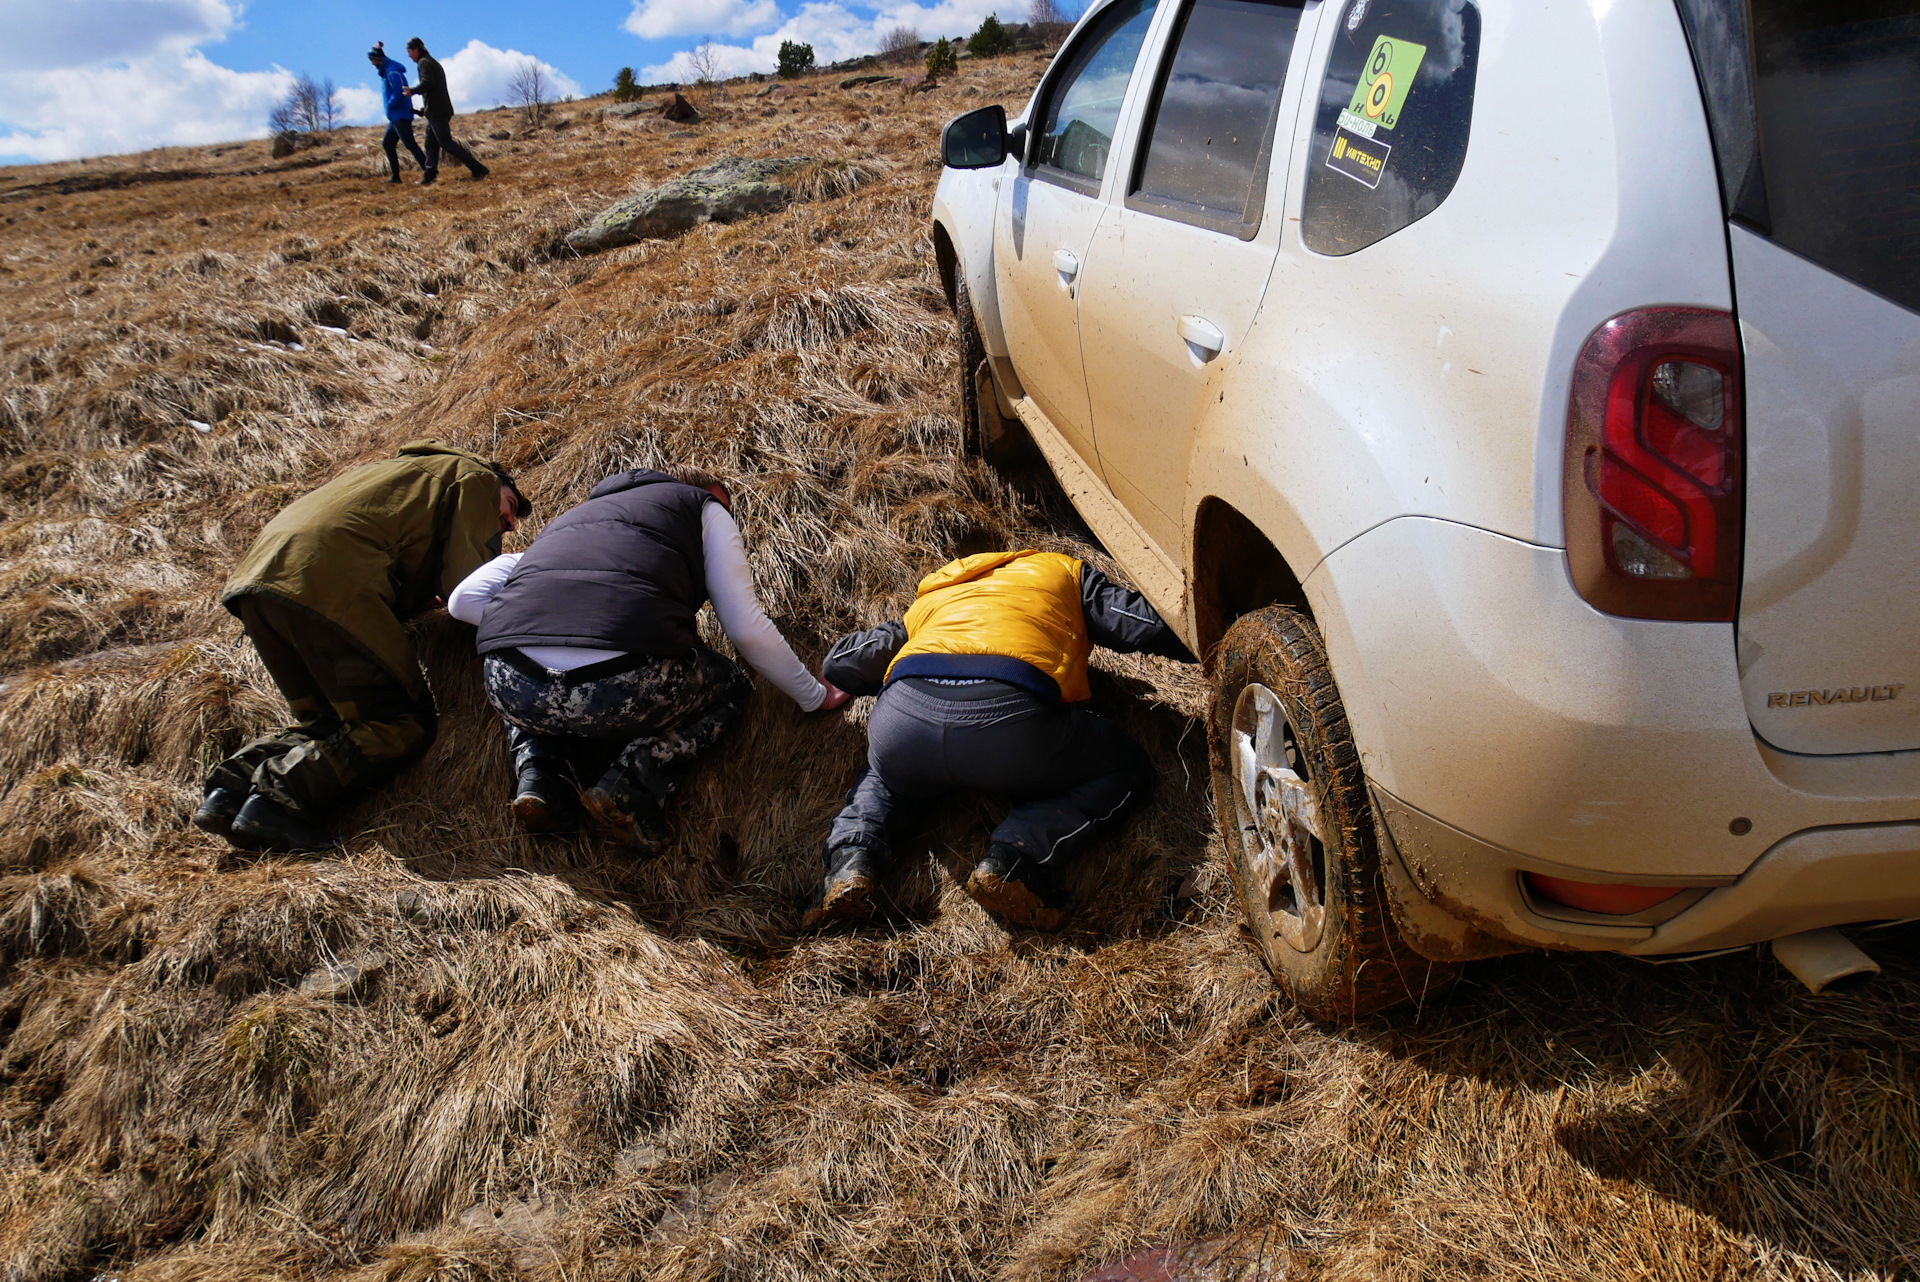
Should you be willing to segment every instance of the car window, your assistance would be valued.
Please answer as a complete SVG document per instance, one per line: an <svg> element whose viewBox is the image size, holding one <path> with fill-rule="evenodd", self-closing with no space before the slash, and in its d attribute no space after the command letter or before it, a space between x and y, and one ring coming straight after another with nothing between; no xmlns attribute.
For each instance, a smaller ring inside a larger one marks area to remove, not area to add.
<svg viewBox="0 0 1920 1282"><path fill-rule="evenodd" d="M1050 91L1035 135L1033 165L1068 177L1068 185L1096 191L1105 171L1122 103L1153 16L1154 0L1124 0L1105 11L1069 54Z"/></svg>
<svg viewBox="0 0 1920 1282"><path fill-rule="evenodd" d="M1302 10L1301 0L1192 0L1184 11L1159 83L1130 204L1251 238L1259 227L1278 105Z"/></svg>
<svg viewBox="0 0 1920 1282"><path fill-rule="evenodd" d="M1358 251L1430 214L1450 193L1463 166L1469 138L1481 28L1479 9L1473 0L1348 0L1338 26L1321 87L1303 194L1302 236L1310 250L1338 256Z"/></svg>
<svg viewBox="0 0 1920 1282"><path fill-rule="evenodd" d="M1871 0L1845 5L1807 0L1751 0L1752 50L1760 158L1771 238L1779 244L1910 309L1920 310L1920 4L1904 0Z"/></svg>

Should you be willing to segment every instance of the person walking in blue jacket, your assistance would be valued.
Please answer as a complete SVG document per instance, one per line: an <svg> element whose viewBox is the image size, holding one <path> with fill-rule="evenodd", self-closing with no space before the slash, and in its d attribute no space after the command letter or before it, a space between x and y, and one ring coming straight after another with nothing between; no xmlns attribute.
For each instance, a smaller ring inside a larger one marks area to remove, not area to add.
<svg viewBox="0 0 1920 1282"><path fill-rule="evenodd" d="M397 184L401 182L397 143L403 141L423 172L429 170L429 161L414 136L413 122L415 115L407 88L407 76L404 65L386 55L383 41L377 41L368 53L368 58L381 78L383 98L388 125L383 142L389 165L388 183Z"/></svg>

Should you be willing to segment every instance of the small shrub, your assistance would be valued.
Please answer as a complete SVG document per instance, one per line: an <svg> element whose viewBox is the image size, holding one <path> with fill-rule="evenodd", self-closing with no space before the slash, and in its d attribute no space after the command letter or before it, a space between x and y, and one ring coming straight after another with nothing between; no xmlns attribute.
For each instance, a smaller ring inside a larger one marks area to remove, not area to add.
<svg viewBox="0 0 1920 1282"><path fill-rule="evenodd" d="M642 100L643 90L636 80L634 70L630 67L622 67L616 75L612 96L614 101L624 103Z"/></svg>
<svg viewBox="0 0 1920 1282"><path fill-rule="evenodd" d="M917 57L921 41L918 31L911 27L903 25L896 27L884 35L881 41L879 53L880 61L893 64L908 64Z"/></svg>
<svg viewBox="0 0 1920 1282"><path fill-rule="evenodd" d="M1012 52L1014 45L1013 39L992 13L982 20L979 28L967 41L968 50L974 58L989 58Z"/></svg>
<svg viewBox="0 0 1920 1282"><path fill-rule="evenodd" d="M927 53L925 64L928 75L936 77L957 72L958 67L957 54L952 42L941 36Z"/></svg>
<svg viewBox="0 0 1920 1282"><path fill-rule="evenodd" d="M778 73L782 78L791 79L811 71L815 64L815 51L810 44L784 40L778 53L777 66Z"/></svg>

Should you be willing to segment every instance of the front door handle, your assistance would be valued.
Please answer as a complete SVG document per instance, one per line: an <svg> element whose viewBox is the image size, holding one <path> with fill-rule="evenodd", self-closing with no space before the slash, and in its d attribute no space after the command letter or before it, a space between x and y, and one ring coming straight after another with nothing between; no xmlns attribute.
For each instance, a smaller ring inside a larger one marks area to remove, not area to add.
<svg viewBox="0 0 1920 1282"><path fill-rule="evenodd" d="M1217 326L1197 315L1187 315L1180 318L1177 325L1177 333L1187 345L1191 357L1199 364L1209 361L1219 354L1224 345L1224 336Z"/></svg>
<svg viewBox="0 0 1920 1282"><path fill-rule="evenodd" d="M1070 292L1080 269L1080 263L1076 256L1066 249L1056 249L1053 256L1053 264L1058 275L1060 288Z"/></svg>

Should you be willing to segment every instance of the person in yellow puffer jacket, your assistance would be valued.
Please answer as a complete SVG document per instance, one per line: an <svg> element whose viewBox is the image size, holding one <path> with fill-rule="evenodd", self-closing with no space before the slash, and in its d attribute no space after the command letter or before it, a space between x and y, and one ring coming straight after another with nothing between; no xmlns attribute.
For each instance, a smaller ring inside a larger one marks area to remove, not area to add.
<svg viewBox="0 0 1920 1282"><path fill-rule="evenodd" d="M889 831L909 814L955 786L1007 793L1018 799L966 883L970 897L1022 926L1057 931L1073 908L1060 876L1084 847L1146 796L1154 780L1150 760L1114 721L1088 710L1087 660L1093 645L1191 660L1191 654L1143 596L1113 583L1091 566L1063 554L1021 550L978 554L949 563L923 579L905 619L840 638L823 663L823 678L851 694L880 694L869 718L869 764L830 830L823 850L827 874L806 922L811 927L857 920L872 912L875 875L891 856Z"/></svg>

